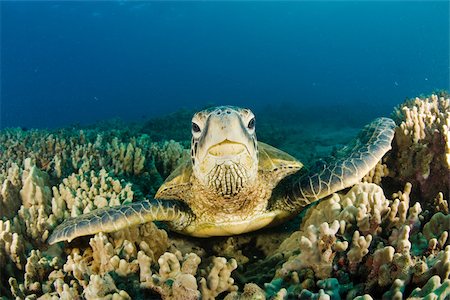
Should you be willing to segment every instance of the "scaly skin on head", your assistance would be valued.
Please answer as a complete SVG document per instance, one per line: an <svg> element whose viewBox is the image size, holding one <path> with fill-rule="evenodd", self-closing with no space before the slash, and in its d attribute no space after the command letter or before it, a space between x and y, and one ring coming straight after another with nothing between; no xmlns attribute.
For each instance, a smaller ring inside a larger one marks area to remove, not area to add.
<svg viewBox="0 0 450 300"><path fill-rule="evenodd" d="M215 192L217 196L229 198L235 196L247 187L253 185L256 180L258 168L258 153L255 129L255 118L253 114L249 109L245 109L229 106L221 106L211 109L202 111L195 114L192 119L192 133L191 154L193 173L196 178L199 182L210 190Z"/></svg>
<svg viewBox="0 0 450 300"><path fill-rule="evenodd" d="M197 112L192 119L192 136L191 151L192 173L191 183L192 193L186 193L183 201L187 202L195 214L202 215L204 220L212 224L225 222L229 220L246 218L246 214L257 211L263 211L268 203L264 201L252 201L269 192L258 180L258 147L255 130L255 116L250 110L231 106L221 106Z"/></svg>
<svg viewBox="0 0 450 300"><path fill-rule="evenodd" d="M205 237L238 234L255 230L265 226L273 221L278 212L266 212L274 188L282 178L297 171L302 165L291 156L277 149L263 143L258 143L256 138L254 114L248 109L244 109L231 106L221 106L196 113L192 119L192 131L191 160L183 165L170 176L157 192L156 198L163 199L178 199L186 203L194 215L199 217L195 219L182 231L191 235Z"/></svg>

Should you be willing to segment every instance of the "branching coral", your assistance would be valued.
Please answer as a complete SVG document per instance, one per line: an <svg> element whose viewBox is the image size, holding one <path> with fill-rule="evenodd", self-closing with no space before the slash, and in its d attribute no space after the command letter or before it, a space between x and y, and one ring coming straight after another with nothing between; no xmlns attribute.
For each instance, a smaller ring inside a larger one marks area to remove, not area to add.
<svg viewBox="0 0 450 300"><path fill-rule="evenodd" d="M21 182L20 170L17 164L14 163L7 171L7 174L1 185L0 196L0 211L3 217L11 218L11 217L15 216L21 205L20 194L19 192L22 185Z"/></svg>
<svg viewBox="0 0 450 300"><path fill-rule="evenodd" d="M0 220L0 265L4 266L7 265L6 260L10 260L20 270L24 269L25 259L25 242L23 236L19 234L10 220L4 221ZM7 273L13 273L6 270L3 270Z"/></svg>
<svg viewBox="0 0 450 300"><path fill-rule="evenodd" d="M442 280L450 279L450 246L447 246L444 250L440 251L436 254L432 253L423 260L418 262L414 267L412 281L416 283L423 283L432 276L436 274L439 275Z"/></svg>
<svg viewBox="0 0 450 300"><path fill-rule="evenodd" d="M417 288L413 290L408 299L412 300L427 299L433 299L442 300L447 299L450 295L450 280L448 279L442 280L442 284L440 276L432 276L428 281L422 288Z"/></svg>
<svg viewBox="0 0 450 300"><path fill-rule="evenodd" d="M237 290L237 286L234 284L234 280L231 276L232 271L237 268L237 264L236 260L232 259L228 261L222 257L214 257L211 265L206 269L207 276L200 279L200 288L202 299L206 299L211 300L216 298L220 294L224 292L232 292Z"/></svg>
<svg viewBox="0 0 450 300"><path fill-rule="evenodd" d="M236 291L230 293L223 299L226 300L265 300L266 296L264 290L262 289L257 285L253 283L246 283L244 287L242 293L240 293Z"/></svg>
<svg viewBox="0 0 450 300"><path fill-rule="evenodd" d="M318 281L319 292L316 294L311 292L306 289L301 292L299 296L299 299L334 299L340 299L339 291L341 287L337 279L335 278L331 278L327 279Z"/></svg>
<svg viewBox="0 0 450 300"><path fill-rule="evenodd" d="M300 254L293 257L278 271L278 275L308 266L313 268L320 279L330 276L334 258L337 252L346 251L351 237L354 237L350 250L350 260L353 264L352 269L356 267L357 261L361 261L364 256L369 245L363 245L365 249L359 248L358 243L364 244L359 239L360 232L367 233L371 232L375 234L381 231L382 220L387 217L389 210L389 201L384 197L382 189L376 185L364 183L354 186L346 195L335 194L327 200L323 201L307 213L300 228L306 228L306 232L302 230L296 232L282 243L278 251L287 254L299 250ZM342 238L343 233L347 233L348 238ZM339 231L340 239L336 236ZM371 238L367 238L367 244ZM359 229L358 233L354 232Z"/></svg>
<svg viewBox="0 0 450 300"><path fill-rule="evenodd" d="M187 150L179 143L173 140L160 143L155 143L151 144L150 151L151 156L154 157L158 171L161 173L164 178L168 176L180 163L183 159L187 158L189 154Z"/></svg>
<svg viewBox="0 0 450 300"><path fill-rule="evenodd" d="M369 173L364 176L362 180L364 182L379 184L381 183L383 177L384 177L388 176L389 172L389 170L386 164L381 161L377 163L377 164L373 169L369 171Z"/></svg>
<svg viewBox="0 0 450 300"><path fill-rule="evenodd" d="M2 291L4 285L10 276L15 276L18 270L24 272L24 278L27 280L26 274L31 272L33 259L39 252L30 252L34 246L39 246L46 240L50 228L55 222L55 218L51 216L51 193L48 175L36 167L31 159L25 159L24 170L13 164L8 170L8 175L3 184L2 192L3 202L2 208L11 210L0 211L2 212L0 223L0 266L2 270L1 283ZM34 293L35 290L28 280L19 294L27 291ZM38 283L44 278L39 278ZM16 284L18 289L21 284ZM11 204L12 200L16 203Z"/></svg>
<svg viewBox="0 0 450 300"><path fill-rule="evenodd" d="M187 254L183 259L180 252L170 253L166 251L158 260L159 266L160 268L158 274L152 274L149 268L147 270L147 274L143 273L142 261L144 257L142 253L140 254L141 264L141 287L153 289L161 295L165 299L195 299L199 298L198 286L195 276L197 272L197 268L201 261L199 257L193 253ZM146 262L150 260L143 260Z"/></svg>
<svg viewBox="0 0 450 300"><path fill-rule="evenodd" d="M78 174L72 174L68 177L63 179L58 188L53 187L52 212L59 220L80 215L101 207L113 206L131 202L135 196L131 184L126 184L110 176L105 169L101 169L98 174L93 171L85 173L80 171Z"/></svg>
<svg viewBox="0 0 450 300"><path fill-rule="evenodd" d="M117 137L112 140L110 144L107 144L106 151L110 157L112 166L115 174L131 174L138 175L143 171L145 162L145 156L143 152L143 149L138 146L135 139L132 139L128 144L124 143L120 143Z"/></svg>
<svg viewBox="0 0 450 300"><path fill-rule="evenodd" d="M434 210L437 212L441 212L447 214L449 214L449 210L448 201L444 199L443 193L441 192L439 192L434 201Z"/></svg>
<svg viewBox="0 0 450 300"><path fill-rule="evenodd" d="M139 268L137 252L142 251L152 257L161 255L169 246L166 232L159 229L152 223L126 229L107 236L101 233L92 238L89 248L82 251L76 248L72 249L65 264L60 261L47 261L39 250L31 250L47 238L48 232L55 225L56 220L77 215L90 210L108 205L116 205L132 200L133 192L130 185L112 178L105 170L101 170L98 175L94 172L74 174L65 179L58 189L54 187L52 196L46 173L38 169L30 160L26 160L25 168L22 172L22 180L19 184L18 198L22 204L17 216L10 220L1 221L0 260L2 267L6 265L6 272L2 273L2 292L6 288L3 276L14 276L17 270L24 270L24 279L11 277L9 281L12 293L20 298L47 293L53 297L57 295L79 295L85 289L94 293L97 285L91 282L93 278L98 281L105 281L104 275L111 271L122 277L137 272ZM75 280L68 285L56 283L58 278L70 277ZM52 252L45 255L60 257L59 246L51 246ZM25 242L24 237L28 237L33 243ZM13 165L15 175L19 173ZM117 295L122 295L117 289ZM90 277L100 275L101 277Z"/></svg>
<svg viewBox="0 0 450 300"><path fill-rule="evenodd" d="M415 187L420 189L421 195L426 199L430 200L435 196L437 191L445 192L448 197L448 189L450 182L450 178L448 175L450 171L450 99L447 97L439 97L435 94L427 98L416 98L408 101L396 108L394 115L399 126L396 130L393 146L389 160L389 176L398 181L404 182L408 181L412 183Z"/></svg>
<svg viewBox="0 0 450 300"><path fill-rule="evenodd" d="M22 186L20 193L22 205L18 213L21 220L25 225L27 234L34 240L40 240L43 242L47 239L49 232L49 227L55 224L55 219L49 216L51 212L51 198L52 198L48 175L40 170L34 165L32 165L31 160L25 160L25 169L22 176Z"/></svg>
<svg viewBox="0 0 450 300"><path fill-rule="evenodd" d="M447 279L450 262L446 256L447 250L441 250L447 239L449 223L442 213L435 214L427 224L425 229L422 224L422 210L419 203L410 204L411 184L406 184L404 190L393 194L394 200L386 199L381 188L372 184L363 183L355 185L347 194L336 194L318 204L309 211L304 218L299 231L294 233L282 243L278 251L288 255L289 259L278 269L275 277L289 279L293 271L299 271L306 268L313 268L316 278L327 278L334 275L338 277L342 275L333 270L347 271L351 274L367 277L364 288L358 292L371 292L377 287L391 287L391 293L403 293L406 286L412 282L424 284L433 274L439 274L442 280ZM424 254L428 251L426 247L412 251L412 240L424 244L437 242L433 252L427 257L413 256L413 253ZM383 245L381 236L388 236L388 245ZM287 294L291 293L293 289L287 288ZM433 225L441 221L439 226Z"/></svg>
<svg viewBox="0 0 450 300"><path fill-rule="evenodd" d="M73 275L84 287L87 283L86 278L92 275L102 275L107 273L113 271L120 276L126 276L130 274L138 272L141 259L138 255L144 255L151 261L156 257L163 253L169 246L167 235L164 230L159 230L153 223L150 223L135 227L130 228L108 235L101 233L95 235L90 241L91 248L86 249L81 256L78 249L73 249L69 256L64 267L64 271Z"/></svg>
<svg viewBox="0 0 450 300"><path fill-rule="evenodd" d="M447 242L450 229L450 214L445 215L439 211L438 213L434 214L428 223L426 223L423 229L423 233L426 238L430 241L434 238L439 245L442 249Z"/></svg>
<svg viewBox="0 0 450 300"><path fill-rule="evenodd" d="M115 175L145 178L153 171L153 160L165 167L165 177L174 168L175 164L185 151L181 143L173 142L160 144L151 141L148 135L135 133L131 134L129 129L125 128L120 130L116 129L111 129L100 131L96 129L85 129L81 130L67 129L51 132L41 130L23 131L19 129L10 129L3 131L0 137L0 164L6 169L16 164L20 166L26 158L31 158L37 167L45 171L51 176L57 178L63 178L71 173L86 172L93 170L98 171L103 168Z"/></svg>
<svg viewBox="0 0 450 300"><path fill-rule="evenodd" d="M228 261L224 258L220 257L213 258L212 264L200 272L205 274L205 277L201 277L198 285L196 277L198 266L201 261L200 257L193 253L186 254L183 258L181 252L177 251L175 253L165 252L158 260L159 268L159 272L154 275L148 266L151 262L150 258L140 251L139 255L140 272L141 287L152 289L161 295L163 299L197 299L201 296L202 299L215 299L215 297L224 292L232 292L237 290L237 285L236 287L230 273L238 266L234 259Z"/></svg>
<svg viewBox="0 0 450 300"><path fill-rule="evenodd" d="M89 286L91 275L103 275L112 270L119 276L135 273L140 269L136 254L140 251L152 259L161 255L169 246L167 235L164 230L157 229L153 223L127 229L108 235L99 234L93 238L88 249L82 250L74 248L70 250L66 262L59 265L60 270L53 270L54 266L46 263L39 268L46 276L58 276L41 286L28 282L35 277L28 266L32 266L36 256L31 250L40 248L54 226L64 219L82 214L100 207L117 205L132 201L136 194L131 184L123 180L119 181L116 176L133 176L142 178L140 183L146 186L149 179L154 178L155 169L152 155L161 152L159 145L150 141L145 135L127 138L112 131L100 133L95 130L63 130L56 134L43 131L24 132L20 130L8 130L1 134L0 159L2 166L0 173L1 184L0 199L1 217L0 260L2 269L1 292L8 294L6 285L11 285L19 297L43 294L47 292L53 297L57 295L76 295ZM164 163L167 173L180 156L175 150L182 149L173 141L169 146L163 146L164 150L174 149L160 158L168 160ZM69 285L61 283L57 278L71 277L74 280ZM24 272L24 277L11 278L8 283L9 276L15 276L20 271ZM60 256L60 253L54 252L48 255ZM40 278L34 282L41 282L45 278Z"/></svg>
<svg viewBox="0 0 450 300"><path fill-rule="evenodd" d="M9 280L11 286L11 290L14 295L19 298L24 298L25 295L37 295L44 294L51 291L51 285L52 281L46 281L51 271L59 268L60 262L58 257L54 257L50 260L38 250L32 250L26 262L24 273L23 283L18 283L16 278L11 277Z"/></svg>
<svg viewBox="0 0 450 300"><path fill-rule="evenodd" d="M331 274L333 260L337 252L346 250L348 246L347 242L337 241L336 234L340 227L339 223L336 219L331 225L325 222L321 224L318 228L313 225L308 226L306 232L301 236L299 246L300 254L289 259L277 273L281 276L288 273L293 270L299 270L303 268L312 268L318 278L327 278Z"/></svg>
<svg viewBox="0 0 450 300"><path fill-rule="evenodd" d="M355 272L357 269L359 263L361 262L365 255L367 255L369 251L369 247L372 241L372 235L369 234L365 237L360 235L359 231L355 231L353 235L351 247L347 254L349 262L349 268L351 272Z"/></svg>
<svg viewBox="0 0 450 300"><path fill-rule="evenodd" d="M88 300L92 299L111 300L127 300L132 298L126 292L117 288L113 279L108 273L104 275L91 275L88 286L84 291L83 296Z"/></svg>

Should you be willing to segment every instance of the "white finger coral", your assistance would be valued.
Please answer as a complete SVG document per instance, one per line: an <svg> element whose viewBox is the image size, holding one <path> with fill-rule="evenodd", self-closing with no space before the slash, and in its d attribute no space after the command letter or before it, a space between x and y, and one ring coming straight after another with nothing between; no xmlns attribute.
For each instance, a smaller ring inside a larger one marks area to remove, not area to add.
<svg viewBox="0 0 450 300"><path fill-rule="evenodd" d="M237 268L237 262L233 259L228 260L222 257L214 257L211 264L206 269L198 271L198 267L201 261L200 257L193 253L189 253L184 256L178 250L174 253L166 252L158 259L159 271L153 274L150 267L152 260L142 252L139 252L138 257L140 268L140 273L141 287L151 289L161 295L162 299L200 299L214 299L219 295L226 292L230 293L238 290L231 275L232 271ZM203 277L197 279L198 273L203 274Z"/></svg>
<svg viewBox="0 0 450 300"><path fill-rule="evenodd" d="M413 290L408 298L410 300L430 299L443 300L447 299L450 295L450 280L446 279L441 282L441 278L438 276L432 276L428 281L422 288L417 288Z"/></svg>
<svg viewBox="0 0 450 300"><path fill-rule="evenodd" d="M382 189L374 184L362 183L355 185L347 194L335 194L312 207L305 216L299 230L283 242L278 251L289 259L277 270L275 278L290 280L294 273L302 271L306 268L313 269L315 278L319 279L340 275L343 269L354 275L368 276L363 291L370 291L378 287L391 287L390 295L402 293L411 281L423 284L434 274L438 273L443 280L448 276L450 265L445 251L440 250L447 241L449 221L442 213L436 213L424 228L422 224L423 219L421 205L417 202L412 206L410 197L412 186L408 182L403 190L393 194L394 200L386 199ZM431 245L435 241L436 246L427 249L427 242ZM427 257L413 256L421 253L425 254L429 253ZM291 294L296 288L286 290ZM386 242L384 237L389 237Z"/></svg>
<svg viewBox="0 0 450 300"><path fill-rule="evenodd" d="M26 261L25 250L26 250L25 241L22 235L18 233L13 224L11 220L4 221L0 220L0 266L7 266L7 270L3 269L4 275L14 273L12 267L7 261L11 261L15 266L18 270L23 270Z"/></svg>
<svg viewBox="0 0 450 300"><path fill-rule="evenodd" d="M440 96L432 95L430 97L424 98L416 98L408 101L396 108L394 113L396 120L399 125L396 130L393 147L390 155L389 166L389 175L395 180L403 182L410 181L415 187L420 189L421 195L430 200L435 196L436 191L441 191L446 192L450 183L450 177L444 174L448 175L450 170L450 99L445 95Z"/></svg>
<svg viewBox="0 0 450 300"><path fill-rule="evenodd" d="M443 280L450 279L450 246L446 246L444 250L440 251L436 254L431 254L424 259L417 263L416 263L413 274L413 282L418 283L423 283L433 275L437 275Z"/></svg>
<svg viewBox="0 0 450 300"><path fill-rule="evenodd" d="M137 145L135 138L128 143L121 143L117 137L114 137L110 144L107 144L107 152L111 159L115 174L132 174L136 175L140 174L144 170L145 156L142 149Z"/></svg>
<svg viewBox="0 0 450 300"><path fill-rule="evenodd" d="M300 227L302 229L294 233L280 245L278 252L288 255L302 247L302 239L306 238L313 244L311 237L313 232L318 232L324 223L333 224L328 228L333 228L335 234L328 239L336 240L336 232L341 236L345 233L349 236L347 241L341 238L335 248L338 249L346 250L346 246L356 230L366 235L371 233L372 236L382 231L381 225L383 220L387 217L390 210L390 202L385 197L382 189L377 185L366 183L356 184L347 194L335 194L323 201L307 212ZM318 252L313 249L308 250L305 246L304 249L312 253L313 257L317 256Z"/></svg>
<svg viewBox="0 0 450 300"><path fill-rule="evenodd" d="M349 268L351 272L355 272L358 268L358 264L362 261L363 257L368 254L369 250L368 249L372 241L372 235L368 234L366 237L360 235L359 231L355 231L353 235L352 242L350 249L347 254L349 262Z"/></svg>
<svg viewBox="0 0 450 300"><path fill-rule="evenodd" d="M450 229L450 214L445 214L438 212L432 216L429 222L424 225L423 232L424 236L430 241L435 239L438 244L442 249L447 242Z"/></svg>
<svg viewBox="0 0 450 300"><path fill-rule="evenodd" d="M174 253L166 252L158 259L159 267L159 272L156 274L152 274L150 267L151 259L146 257L144 253L139 253L139 260L141 271L140 279L142 288L149 288L157 292L164 299L198 299L200 295L197 283L195 276L197 272L197 268L201 261L199 257L193 253L185 255L184 259L179 251L178 251Z"/></svg>
<svg viewBox="0 0 450 300"><path fill-rule="evenodd" d="M110 272L114 272L120 276L126 276L130 274L138 272L140 263L138 253L140 252L146 256L151 261L165 251L169 246L166 231L157 228L153 223L148 223L143 225L130 228L111 234L98 233L91 239L89 244L92 248L88 248L80 255L79 249L75 248L70 254L64 267L64 271L72 274L79 281L81 285L86 285L86 278L93 274L104 274ZM143 235L138 235L140 231Z"/></svg>
<svg viewBox="0 0 450 300"><path fill-rule="evenodd" d="M212 265L207 268L207 276L200 279L200 288L202 299L211 300L215 299L218 295L224 292L232 292L237 291L238 287L234 284L234 280L231 276L232 271L237 268L237 264L236 260L232 259L228 261L222 257L213 257Z"/></svg>
<svg viewBox="0 0 450 300"><path fill-rule="evenodd" d="M152 143L150 147L150 155L155 158L156 166L164 178L167 177L189 154L187 149L186 149L179 143L172 140L159 143Z"/></svg>
<svg viewBox="0 0 450 300"><path fill-rule="evenodd" d="M108 273L104 275L91 275L90 277L89 284L84 291L83 296L88 300L92 300L96 299L103 300L130 300L131 298L128 293L124 291L117 288L113 279Z"/></svg>
<svg viewBox="0 0 450 300"><path fill-rule="evenodd" d="M27 234L34 240L39 240L43 242L47 239L50 226L54 225L56 220L50 216L51 212L51 202L52 196L50 187L48 174L38 169L30 160L26 160L25 165L25 169L22 176L22 186L20 193L22 205L18 213L21 220L25 225Z"/></svg>
<svg viewBox="0 0 450 300"><path fill-rule="evenodd" d="M4 178L0 178L2 182L0 189L0 210L2 217L10 218L16 215L22 203L19 192L22 186L21 181L20 174L20 170L17 164L13 163L11 167L7 171Z"/></svg>
<svg viewBox="0 0 450 300"><path fill-rule="evenodd" d="M324 221L318 228L311 224L300 238L299 246L300 254L291 257L277 272L280 277L294 270L299 270L303 268L312 268L318 278L327 278L330 274L332 267L334 257L338 251L345 251L349 244L345 241L343 242L337 241L336 234L340 228L340 223L336 220L330 225Z"/></svg>
<svg viewBox="0 0 450 300"><path fill-rule="evenodd" d="M166 231L157 227L152 221L151 222L137 226L130 227L119 231L108 234L113 242L115 249L125 249L126 251L119 250L125 255L128 252L128 256L136 257L137 249L142 251L154 261L166 251L170 247L170 242ZM134 249L134 251L129 251L128 250ZM133 246L129 245L133 242Z"/></svg>
<svg viewBox="0 0 450 300"><path fill-rule="evenodd" d="M109 242L106 235L102 233L99 233L90 240L90 245L92 248L92 261L91 268L93 274L104 274L111 271L115 272L120 276L125 276L138 270L138 264L137 260L133 260L133 253L137 253L133 244L127 241L122 246L121 256L125 258L121 258L115 250L113 244Z"/></svg>
<svg viewBox="0 0 450 300"><path fill-rule="evenodd" d="M114 206L133 201L134 193L130 184L126 184L110 176L104 168L97 173L93 171L85 173L80 171L76 174L72 174L63 180L58 188L53 187L52 212L59 219L63 219L80 215L101 207Z"/></svg>

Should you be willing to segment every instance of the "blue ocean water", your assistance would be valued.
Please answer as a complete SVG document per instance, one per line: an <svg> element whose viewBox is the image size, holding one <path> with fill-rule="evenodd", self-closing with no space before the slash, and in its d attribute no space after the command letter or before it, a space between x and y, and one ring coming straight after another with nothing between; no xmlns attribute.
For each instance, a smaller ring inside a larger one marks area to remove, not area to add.
<svg viewBox="0 0 450 300"><path fill-rule="evenodd" d="M335 107L334 113L356 118L362 115L366 118L389 114L393 107L408 97L429 93L437 89L449 89L449 1L305 2L157 2L99 1L79 2L47 1L43 2L1 1L1 127L57 127L77 123L86 124L114 117L135 121L175 111L181 108L199 108L209 103L241 105L262 111L268 104L293 103L306 111L320 116L321 109Z"/></svg>

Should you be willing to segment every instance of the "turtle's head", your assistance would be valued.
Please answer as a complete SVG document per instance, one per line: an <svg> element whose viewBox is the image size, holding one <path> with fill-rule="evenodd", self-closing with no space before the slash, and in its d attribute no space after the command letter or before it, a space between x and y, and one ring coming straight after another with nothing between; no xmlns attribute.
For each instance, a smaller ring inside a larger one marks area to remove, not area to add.
<svg viewBox="0 0 450 300"><path fill-rule="evenodd" d="M192 133L191 154L194 176L203 184L216 191L219 195L230 196L237 194L246 186L253 183L256 178L258 170L258 149L255 131L255 118L253 113L249 110L231 106L220 106L201 111L195 114L192 119Z"/></svg>

